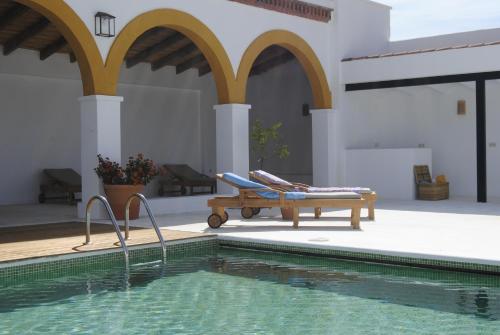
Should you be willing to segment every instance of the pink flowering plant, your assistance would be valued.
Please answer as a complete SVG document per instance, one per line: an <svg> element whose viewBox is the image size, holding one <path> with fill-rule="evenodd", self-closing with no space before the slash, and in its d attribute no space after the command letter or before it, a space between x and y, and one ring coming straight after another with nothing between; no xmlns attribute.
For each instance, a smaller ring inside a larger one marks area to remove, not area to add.
<svg viewBox="0 0 500 335"><path fill-rule="evenodd" d="M144 158L143 154L139 153L136 157L129 157L129 159L125 169L125 173L128 184L135 185L141 184L146 185L158 174L158 170L153 161L149 159Z"/></svg>

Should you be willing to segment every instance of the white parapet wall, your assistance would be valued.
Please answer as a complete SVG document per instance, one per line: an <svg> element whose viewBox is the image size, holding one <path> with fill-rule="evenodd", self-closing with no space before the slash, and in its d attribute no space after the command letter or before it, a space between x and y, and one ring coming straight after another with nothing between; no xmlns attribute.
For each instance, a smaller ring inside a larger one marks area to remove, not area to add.
<svg viewBox="0 0 500 335"><path fill-rule="evenodd" d="M179 197L172 197L154 198L148 199L151 209L154 215L177 214L195 212L208 211L207 201L215 196L211 194L206 195L187 196ZM140 214L141 217L148 216L145 207L141 203Z"/></svg>
<svg viewBox="0 0 500 335"><path fill-rule="evenodd" d="M415 199L415 185L413 173L413 165L428 165L432 172L432 150L428 148L416 148L384 149L356 149L346 150L346 181L349 186L354 186L369 187L376 192L380 198L387 199L411 200Z"/></svg>

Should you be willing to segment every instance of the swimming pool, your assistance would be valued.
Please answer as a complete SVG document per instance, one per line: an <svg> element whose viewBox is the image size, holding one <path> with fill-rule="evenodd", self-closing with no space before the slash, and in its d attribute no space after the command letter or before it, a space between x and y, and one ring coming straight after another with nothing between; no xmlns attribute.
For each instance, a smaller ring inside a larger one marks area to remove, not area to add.
<svg viewBox="0 0 500 335"><path fill-rule="evenodd" d="M70 275L21 282L0 287L0 334L249 334L500 334L500 277L429 270L272 253L227 249L221 249L214 254L170 259L167 264L153 263L132 266L128 272L121 265L103 270L75 272Z"/></svg>

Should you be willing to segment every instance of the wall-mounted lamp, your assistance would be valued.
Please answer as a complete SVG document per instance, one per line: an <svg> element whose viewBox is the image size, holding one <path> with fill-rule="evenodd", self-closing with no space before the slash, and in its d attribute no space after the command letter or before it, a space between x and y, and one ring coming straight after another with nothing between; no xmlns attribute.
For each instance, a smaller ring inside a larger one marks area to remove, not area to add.
<svg viewBox="0 0 500 335"><path fill-rule="evenodd" d="M309 116L310 114L310 108L309 104L306 103L302 105L302 115L305 116Z"/></svg>
<svg viewBox="0 0 500 335"><path fill-rule="evenodd" d="M466 113L466 101L464 100L458 100L457 105L457 115L465 115Z"/></svg>
<svg viewBox="0 0 500 335"><path fill-rule="evenodd" d="M107 13L102 12L98 12L95 16L95 34L96 36L107 37L114 37L115 35L115 16L113 16Z"/></svg>

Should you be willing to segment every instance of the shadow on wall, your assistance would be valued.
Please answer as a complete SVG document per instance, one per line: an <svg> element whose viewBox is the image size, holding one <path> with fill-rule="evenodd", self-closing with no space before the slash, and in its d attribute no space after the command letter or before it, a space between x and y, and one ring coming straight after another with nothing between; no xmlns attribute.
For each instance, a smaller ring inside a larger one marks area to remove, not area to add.
<svg viewBox="0 0 500 335"><path fill-rule="evenodd" d="M262 121L264 126L270 126L278 122L282 123L281 131L283 143L287 145L290 153L289 157L285 159L274 157L268 159L264 165L264 169L294 181L308 183L312 183L312 123L310 115L303 116L303 104L312 104L312 95L308 79L300 64L295 59L287 63L274 68L264 73L250 77L247 92L247 101L252 107L250 114L250 129L257 119ZM250 170L259 168L257 154L250 152Z"/></svg>

